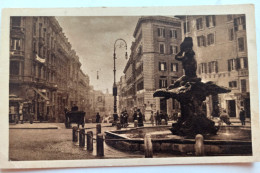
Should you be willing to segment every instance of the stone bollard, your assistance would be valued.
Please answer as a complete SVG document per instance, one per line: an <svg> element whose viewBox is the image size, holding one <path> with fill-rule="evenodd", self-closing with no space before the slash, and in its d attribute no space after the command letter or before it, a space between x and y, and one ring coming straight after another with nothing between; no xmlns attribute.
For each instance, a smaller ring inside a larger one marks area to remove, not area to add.
<svg viewBox="0 0 260 173"><path fill-rule="evenodd" d="M195 155L198 156L204 156L205 154L204 139L204 138L201 134L197 134L195 138L195 146L194 144L195 151Z"/></svg>
<svg viewBox="0 0 260 173"><path fill-rule="evenodd" d="M162 119L161 121L161 125L166 125L166 123L165 119Z"/></svg>
<svg viewBox="0 0 260 173"><path fill-rule="evenodd" d="M77 142L77 131L78 127L74 126L72 129L72 140L73 142Z"/></svg>
<svg viewBox="0 0 260 173"><path fill-rule="evenodd" d="M97 153L97 156L104 156L104 142L103 135L101 134L97 134L96 148L97 150L96 149Z"/></svg>
<svg viewBox="0 0 260 173"><path fill-rule="evenodd" d="M83 150L87 150L87 133L84 133L84 146Z"/></svg>
<svg viewBox="0 0 260 173"><path fill-rule="evenodd" d="M146 134L144 138L144 146L145 158L152 158L153 156L153 147L152 143L151 136L150 134Z"/></svg>
<svg viewBox="0 0 260 173"><path fill-rule="evenodd" d="M102 133L101 132L101 124L99 122L96 126L96 134Z"/></svg>
<svg viewBox="0 0 260 173"><path fill-rule="evenodd" d="M88 131L87 134L87 150L89 151L93 151L93 132L92 131Z"/></svg>
<svg viewBox="0 0 260 173"><path fill-rule="evenodd" d="M79 143L80 148L81 147L84 147L85 143L85 129L80 129Z"/></svg>
<svg viewBox="0 0 260 173"><path fill-rule="evenodd" d="M119 130L121 129L121 124L122 123L118 122L116 124L116 129Z"/></svg>
<svg viewBox="0 0 260 173"><path fill-rule="evenodd" d="M78 146L79 146L79 139L80 133L80 129L77 129L76 133L77 135L77 140L75 145Z"/></svg>
<svg viewBox="0 0 260 173"><path fill-rule="evenodd" d="M134 127L138 127L138 121L136 120L134 120Z"/></svg>

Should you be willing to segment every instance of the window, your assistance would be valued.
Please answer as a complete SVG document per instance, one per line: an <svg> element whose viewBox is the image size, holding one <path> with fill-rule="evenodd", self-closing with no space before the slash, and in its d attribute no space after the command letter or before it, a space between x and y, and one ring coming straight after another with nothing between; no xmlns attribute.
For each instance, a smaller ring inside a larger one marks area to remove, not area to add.
<svg viewBox="0 0 260 173"><path fill-rule="evenodd" d="M234 31L232 27L231 29L229 29L228 33L229 35L228 34L229 41L235 40L234 39Z"/></svg>
<svg viewBox="0 0 260 173"><path fill-rule="evenodd" d="M245 30L246 28L245 16L240 16L242 17L236 18L234 20L234 27L235 31L241 30Z"/></svg>
<svg viewBox="0 0 260 173"><path fill-rule="evenodd" d="M232 88L236 88L237 86L237 81L230 81L229 83L229 87Z"/></svg>
<svg viewBox="0 0 260 173"><path fill-rule="evenodd" d="M190 32L190 23L188 22L184 22L183 29L184 27L184 33L189 32Z"/></svg>
<svg viewBox="0 0 260 173"><path fill-rule="evenodd" d="M178 50L178 46L176 46L170 45L170 54L177 54Z"/></svg>
<svg viewBox="0 0 260 173"><path fill-rule="evenodd" d="M201 73L207 73L207 63L201 63Z"/></svg>
<svg viewBox="0 0 260 173"><path fill-rule="evenodd" d="M215 16L214 15L212 16L206 16L206 26L209 27L214 27L216 25Z"/></svg>
<svg viewBox="0 0 260 173"><path fill-rule="evenodd" d="M206 46L205 36L198 36L197 39L198 47L205 46Z"/></svg>
<svg viewBox="0 0 260 173"><path fill-rule="evenodd" d="M165 50L165 45L162 43L160 43L159 46L159 50L160 54L164 54Z"/></svg>
<svg viewBox="0 0 260 173"><path fill-rule="evenodd" d="M177 38L177 30L170 30L170 38Z"/></svg>
<svg viewBox="0 0 260 173"><path fill-rule="evenodd" d="M233 17L232 15L227 15L227 21L232 21Z"/></svg>
<svg viewBox="0 0 260 173"><path fill-rule="evenodd" d="M12 21L12 27L20 27L21 25L21 17L11 17Z"/></svg>
<svg viewBox="0 0 260 173"><path fill-rule="evenodd" d="M159 62L159 71L166 71L167 70L166 66L166 62Z"/></svg>
<svg viewBox="0 0 260 173"><path fill-rule="evenodd" d="M203 27L202 18L198 18L197 20L196 18L196 24L197 30L199 30L203 29Z"/></svg>
<svg viewBox="0 0 260 173"><path fill-rule="evenodd" d="M240 57L242 58L237 58L237 69L243 69L248 68L248 61L247 57Z"/></svg>
<svg viewBox="0 0 260 173"><path fill-rule="evenodd" d="M236 69L238 65L237 64L237 60L235 59L229 59L228 62L228 71L236 70Z"/></svg>
<svg viewBox="0 0 260 173"><path fill-rule="evenodd" d="M137 91L144 89L144 82L142 81L143 82L139 82L137 85Z"/></svg>
<svg viewBox="0 0 260 173"><path fill-rule="evenodd" d="M245 38L242 37L238 38L238 44L239 52L245 51L244 50L244 39Z"/></svg>
<svg viewBox="0 0 260 173"><path fill-rule="evenodd" d="M159 88L166 88L167 86L167 80L165 79L160 79L159 82Z"/></svg>
<svg viewBox="0 0 260 173"><path fill-rule="evenodd" d="M244 79L242 79L241 82L241 92L246 92L247 90L246 84L246 80Z"/></svg>
<svg viewBox="0 0 260 173"><path fill-rule="evenodd" d="M208 45L214 44L214 34L210 33L212 34L208 34L207 37L207 41Z"/></svg>
<svg viewBox="0 0 260 173"><path fill-rule="evenodd" d="M12 38L11 41L11 50L20 50L21 48L21 43L20 39L14 38Z"/></svg>
<svg viewBox="0 0 260 173"><path fill-rule="evenodd" d="M39 23L39 37L43 36L42 35L42 23Z"/></svg>
<svg viewBox="0 0 260 173"><path fill-rule="evenodd" d="M178 70L178 63L171 63L171 71L173 72L177 72Z"/></svg>
<svg viewBox="0 0 260 173"><path fill-rule="evenodd" d="M36 43L37 42L33 41L33 52L36 53Z"/></svg>
<svg viewBox="0 0 260 173"><path fill-rule="evenodd" d="M10 74L13 75L19 75L19 70L20 70L19 66L19 62L17 61L10 61Z"/></svg>
<svg viewBox="0 0 260 173"><path fill-rule="evenodd" d="M36 36L36 22L34 20L33 25L33 36Z"/></svg>
<svg viewBox="0 0 260 173"><path fill-rule="evenodd" d="M217 73L218 71L218 65L217 61L212 61L208 63L208 72L211 73Z"/></svg>
<svg viewBox="0 0 260 173"><path fill-rule="evenodd" d="M158 35L158 37L164 37L165 39L165 29L163 28L159 28L157 29Z"/></svg>

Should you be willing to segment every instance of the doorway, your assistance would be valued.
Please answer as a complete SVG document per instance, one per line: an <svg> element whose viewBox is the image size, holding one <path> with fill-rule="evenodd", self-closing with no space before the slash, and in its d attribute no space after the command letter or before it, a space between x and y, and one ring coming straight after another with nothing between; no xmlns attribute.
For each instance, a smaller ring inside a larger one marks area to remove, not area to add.
<svg viewBox="0 0 260 173"><path fill-rule="evenodd" d="M235 100L228 100L228 113L230 117L236 117L236 105Z"/></svg>

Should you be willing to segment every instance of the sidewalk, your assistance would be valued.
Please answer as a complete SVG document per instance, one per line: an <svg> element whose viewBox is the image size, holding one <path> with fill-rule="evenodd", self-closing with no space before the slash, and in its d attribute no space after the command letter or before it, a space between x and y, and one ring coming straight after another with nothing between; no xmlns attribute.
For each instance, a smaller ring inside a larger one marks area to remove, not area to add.
<svg viewBox="0 0 260 173"><path fill-rule="evenodd" d="M60 128L56 125L49 123L35 123L31 124L29 123L26 123L22 124L9 124L9 129L58 129Z"/></svg>

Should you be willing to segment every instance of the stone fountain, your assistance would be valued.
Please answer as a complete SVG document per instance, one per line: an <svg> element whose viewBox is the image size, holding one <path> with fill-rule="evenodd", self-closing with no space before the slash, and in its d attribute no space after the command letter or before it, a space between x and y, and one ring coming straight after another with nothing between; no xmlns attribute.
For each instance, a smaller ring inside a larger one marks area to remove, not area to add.
<svg viewBox="0 0 260 173"><path fill-rule="evenodd" d="M174 84L170 85L167 89L160 89L155 92L153 97L163 97L166 99L173 98L180 102L181 108L181 116L176 124L175 123L171 129L173 134L184 136L193 136L197 134L205 135L210 134L215 135L219 128L215 126L214 122L206 117L206 113L202 109L202 104L205 100L207 96L230 92L228 88L221 87L211 82L205 83L201 82L201 78L198 78L196 74L197 67L197 63L194 57L195 54L192 48L193 45L191 37L186 37L183 42L180 46L180 52L176 55L175 59L182 62L182 65L185 71L185 75L176 80Z"/></svg>
<svg viewBox="0 0 260 173"><path fill-rule="evenodd" d="M183 156L196 155L195 148L195 136L199 134L203 135L205 147L205 154L209 156L224 155L252 155L251 131L251 127L231 126L216 126L214 121L207 118L205 113L202 108L202 104L205 100L207 96L230 92L229 89L217 85L212 82L203 83L196 75L197 65L196 59L194 57L195 53L192 49L193 44L191 37L186 37L181 45L180 44L181 50L176 56L176 60L181 61L185 72L185 75L181 77L166 89L159 89L154 92L154 97L162 97L165 99L173 98L179 101L181 106L181 116L176 123L173 123L172 126L164 126L146 127L108 131L106 132L106 143L120 150L132 152L135 151L145 151L144 140L147 135L151 136L152 146L153 151L159 153L164 153Z"/></svg>

